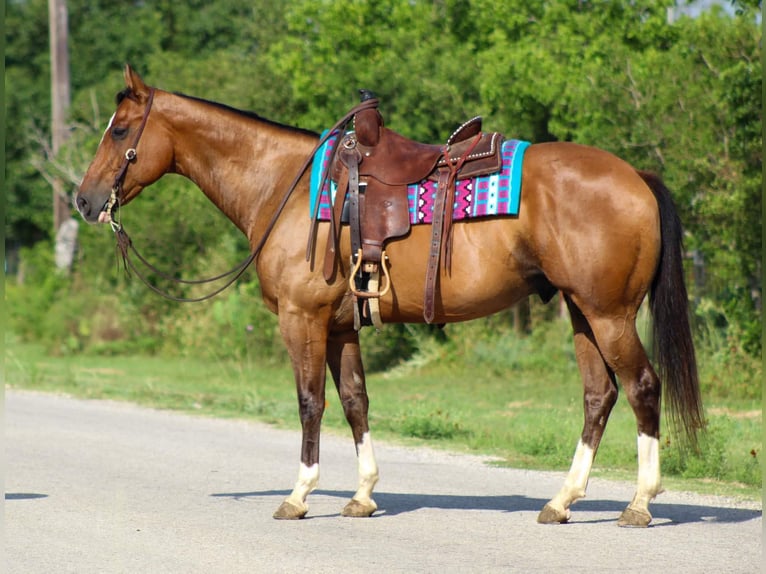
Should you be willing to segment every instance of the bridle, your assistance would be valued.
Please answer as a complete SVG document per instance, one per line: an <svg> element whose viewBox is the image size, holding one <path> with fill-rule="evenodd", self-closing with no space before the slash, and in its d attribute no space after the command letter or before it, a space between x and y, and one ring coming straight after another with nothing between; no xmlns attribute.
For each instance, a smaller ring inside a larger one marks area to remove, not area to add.
<svg viewBox="0 0 766 574"><path fill-rule="evenodd" d="M116 233L121 226L120 223L115 221L113 217L113 211L115 207L119 208L120 198L125 177L130 163L136 159L137 155L136 149L147 122L154 98L155 89L150 87L146 105L141 122L133 140L133 145L126 150L120 167L114 179L109 200L105 205L104 210L109 216L110 224Z"/></svg>
<svg viewBox="0 0 766 574"><path fill-rule="evenodd" d="M108 215L110 224L115 234L117 244L126 272L131 271L136 274L143 283L156 293L167 299L177 302L201 302L216 296L240 278L260 253L290 197L321 146L339 130L344 129L358 112L376 105L378 100L368 100L359 104L352 109L322 136L299 170L284 195L259 242L247 258L228 271L205 279L190 280L174 277L158 269L146 260L136 249L121 222L114 219L114 209L120 207L120 198L128 168L137 158L136 149L147 122L154 98L155 88L150 88L144 113L131 147L126 150L120 167L114 179L110 197L104 208ZM228 278L222 286L203 296L191 298L176 297L158 288L138 269L130 257L131 251L146 268L164 279L182 284L193 285L205 284ZM309 245L313 243L316 220L316 213L312 217L312 224Z"/></svg>

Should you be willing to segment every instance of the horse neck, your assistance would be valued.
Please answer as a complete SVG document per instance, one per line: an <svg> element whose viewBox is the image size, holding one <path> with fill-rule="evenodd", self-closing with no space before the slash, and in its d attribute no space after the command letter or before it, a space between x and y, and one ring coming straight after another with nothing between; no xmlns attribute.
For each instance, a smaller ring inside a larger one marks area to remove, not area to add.
<svg viewBox="0 0 766 574"><path fill-rule="evenodd" d="M297 172L312 150L317 138L308 132L280 125L211 103L175 95L170 123L174 142L174 165L172 171L186 177L195 183L216 206L253 242L263 231Z"/></svg>

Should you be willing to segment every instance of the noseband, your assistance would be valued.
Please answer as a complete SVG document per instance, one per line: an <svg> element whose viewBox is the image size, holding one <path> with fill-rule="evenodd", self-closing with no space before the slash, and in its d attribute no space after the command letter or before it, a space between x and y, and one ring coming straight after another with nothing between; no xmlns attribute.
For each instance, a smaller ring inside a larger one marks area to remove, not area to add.
<svg viewBox="0 0 766 574"><path fill-rule="evenodd" d="M114 179L110 197L104 209L109 216L110 224L115 232L122 226L114 220L113 211L115 205L119 206L122 189L127 170L131 162L136 159L137 155L136 149L147 122L154 98L155 88L150 88L144 113L131 147L126 150L122 163Z"/></svg>

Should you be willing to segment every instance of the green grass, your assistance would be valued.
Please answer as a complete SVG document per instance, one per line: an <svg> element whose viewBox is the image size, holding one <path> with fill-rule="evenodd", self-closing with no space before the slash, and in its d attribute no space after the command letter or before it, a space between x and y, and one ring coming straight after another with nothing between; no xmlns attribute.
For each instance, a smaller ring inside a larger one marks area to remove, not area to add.
<svg viewBox="0 0 766 574"><path fill-rule="evenodd" d="M469 351L453 345L427 347L409 363L367 378L371 402L370 423L376 437L411 444L421 444L498 457L498 463L525 468L567 470L582 426L581 386L571 346L563 331L537 335L512 343L503 340L478 345ZM123 400L163 409L172 409L211 416L255 419L287 428L299 428L292 371L289 366L264 363L155 357L47 356L41 346L9 341L6 348L6 382L9 387L71 394L79 397ZM755 499L760 497L761 479L762 417L759 400L730 398L705 401L710 428L703 438L700 456L685 455L664 438L662 459L665 487ZM636 471L636 443L635 418L622 396L613 412L594 467L594 476L634 480ZM324 428L350 435L337 396L329 382Z"/></svg>

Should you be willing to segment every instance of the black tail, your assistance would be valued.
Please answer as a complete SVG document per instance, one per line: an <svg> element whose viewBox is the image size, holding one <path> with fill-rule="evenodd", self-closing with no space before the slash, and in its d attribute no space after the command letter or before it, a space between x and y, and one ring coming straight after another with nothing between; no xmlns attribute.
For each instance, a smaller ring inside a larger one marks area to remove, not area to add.
<svg viewBox="0 0 766 574"><path fill-rule="evenodd" d="M669 408L668 417L676 436L685 436L691 445L696 447L698 430L704 426L704 420L693 341L690 327L688 299L683 270L683 241L681 223L669 191L658 175L639 171L640 175L651 189L659 206L662 245L659 265L651 286L650 306L653 317L653 352L658 368L658 373L664 389L664 399Z"/></svg>

